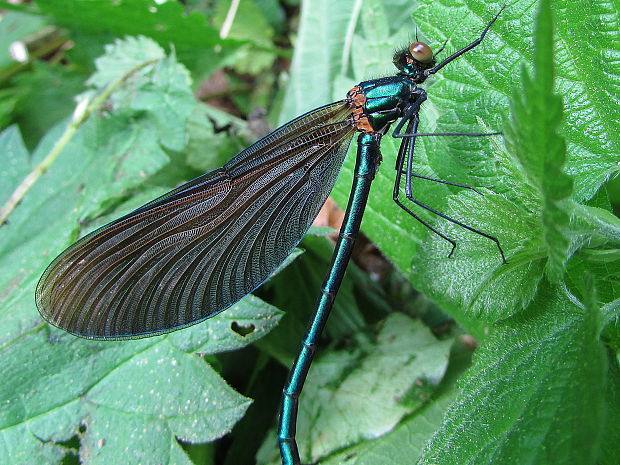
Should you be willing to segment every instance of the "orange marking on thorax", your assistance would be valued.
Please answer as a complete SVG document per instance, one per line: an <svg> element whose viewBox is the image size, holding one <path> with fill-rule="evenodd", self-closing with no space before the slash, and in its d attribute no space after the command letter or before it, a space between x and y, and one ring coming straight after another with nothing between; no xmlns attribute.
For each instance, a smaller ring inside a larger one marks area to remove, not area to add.
<svg viewBox="0 0 620 465"><path fill-rule="evenodd" d="M347 98L353 108L353 112L351 118L352 123L358 132L370 133L375 132L365 112L365 107L367 99L361 88L358 86L354 86L347 94Z"/></svg>

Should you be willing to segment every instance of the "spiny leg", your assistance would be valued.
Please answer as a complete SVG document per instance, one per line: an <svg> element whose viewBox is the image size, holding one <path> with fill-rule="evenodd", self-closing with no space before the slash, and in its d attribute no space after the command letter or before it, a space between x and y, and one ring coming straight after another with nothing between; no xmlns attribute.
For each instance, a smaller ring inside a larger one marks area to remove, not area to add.
<svg viewBox="0 0 620 465"><path fill-rule="evenodd" d="M437 235L448 242L452 245L451 250L448 255L449 259L453 254L456 247L457 243L453 240L439 231L417 215L406 206L399 200L400 189L400 185L402 177L407 172L403 170L404 160L412 157L415 144L415 137L402 140L397 157L395 168L397 172L396 180L394 186L393 195L393 199L396 204L424 226ZM419 123L419 118L416 113L409 121L407 127L407 133L416 130Z"/></svg>
<svg viewBox="0 0 620 465"><path fill-rule="evenodd" d="M480 194L480 192L471 186L454 183L413 173L413 157L416 137L416 133L419 123L419 117L417 113L410 118L400 147L396 163L397 178L395 184L393 195L393 199L397 204L425 226L448 242L452 243L452 248L448 256L451 257L456 247L456 242L432 227L400 202L398 198L400 187L401 178L404 174L406 178L405 193L406 198L417 205L447 220L496 243L503 262L506 263L505 255L498 239L436 210L413 197L412 190L412 178L416 177L455 186L469 189ZM407 165L406 171L402 169L406 159Z"/></svg>
<svg viewBox="0 0 620 465"><path fill-rule="evenodd" d="M412 177L423 179L435 182L462 188L468 189L473 191L480 195L485 195L477 189L471 186L462 184L455 183L435 178L425 176L414 173L410 173ZM407 174L406 171L402 171L403 176Z"/></svg>
<svg viewBox="0 0 620 465"><path fill-rule="evenodd" d="M504 252L498 239L495 237L470 226L455 219L445 214L440 212L433 208L414 198L412 192L412 178L417 176L414 175L412 171L412 165L413 151L411 151L407 160L407 169L405 173L406 180L405 193L407 199L419 206L453 223L492 241L496 243L503 262L505 265L507 263ZM399 183L401 174L399 172L398 181ZM463 185L460 187L471 187ZM413 138L409 140L416 140ZM441 180L435 180L441 182Z"/></svg>

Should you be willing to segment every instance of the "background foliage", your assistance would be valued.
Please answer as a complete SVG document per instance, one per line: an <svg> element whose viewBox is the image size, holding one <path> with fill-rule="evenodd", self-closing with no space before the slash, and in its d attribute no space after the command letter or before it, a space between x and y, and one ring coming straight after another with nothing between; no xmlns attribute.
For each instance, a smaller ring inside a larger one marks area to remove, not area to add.
<svg viewBox="0 0 620 465"><path fill-rule="evenodd" d="M436 49L448 38L446 54L472 41L501 5L493 1L359 0L351 2L243 0L226 39L219 38L230 1L156 2L141 0L44 1L5 5L0 30L0 206L40 162L47 166L0 229L0 402L0 463L278 463L274 428L279 395L333 248L319 228L306 238L286 267L253 295L206 323L158 338L106 343L81 340L45 325L34 308L34 285L50 260L79 236L222 162L275 125L341 96L358 81L392 74L392 52L416 34ZM391 201L396 143L387 135L381 143L384 159L363 224L363 231L379 247L381 257L366 246L349 269L300 404L299 442L304 460L330 463L513 464L619 464L620 406L618 299L620 224L613 212L620 190L607 180L618 172L619 80L619 3L518 0L509 4L481 46L444 69L425 85L430 96L422 111L422 131L504 131L505 138L421 138L416 145L416 172L478 187L485 195L421 180L415 183L415 196L450 216L498 237L508 257L504 266L494 243L442 220L430 219L438 229L459 242L454 258L446 258L450 245L414 222ZM332 195L340 205L346 204L354 160L350 153ZM31 52L27 60L18 63L8 53L15 41ZM266 118L253 110L267 108Z"/></svg>

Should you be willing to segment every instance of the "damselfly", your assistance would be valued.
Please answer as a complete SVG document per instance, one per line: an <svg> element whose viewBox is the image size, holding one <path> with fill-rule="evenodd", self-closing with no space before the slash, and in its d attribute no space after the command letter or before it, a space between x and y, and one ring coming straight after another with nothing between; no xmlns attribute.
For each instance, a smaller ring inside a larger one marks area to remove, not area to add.
<svg viewBox="0 0 620 465"><path fill-rule="evenodd" d="M417 177L471 189L467 186L414 174L412 162L416 138L429 135L462 136L494 135L499 133L417 133L420 108L428 94L418 86L449 63L480 44L502 10L503 6L475 41L437 63L437 55L424 42L416 42L393 56L398 73L393 76L362 82L349 91L345 99L311 111L282 126L236 155L224 166L187 183L83 237L57 257L43 273L36 290L36 303L43 317L52 324L83 338L116 340L155 336L195 324L222 312L264 282L288 256L307 231L333 187L353 136L359 132L353 186L334 254L311 321L284 390L278 435L283 464L300 464L295 437L298 399L318 342L350 258L372 182L381 159L380 142L392 124L399 120L392 135L402 139L397 157L393 200L414 218L452 244L451 256L457 243L416 215L400 198L402 182L407 201L496 242L502 261L505 256L498 239L438 212L412 196L412 179Z"/></svg>

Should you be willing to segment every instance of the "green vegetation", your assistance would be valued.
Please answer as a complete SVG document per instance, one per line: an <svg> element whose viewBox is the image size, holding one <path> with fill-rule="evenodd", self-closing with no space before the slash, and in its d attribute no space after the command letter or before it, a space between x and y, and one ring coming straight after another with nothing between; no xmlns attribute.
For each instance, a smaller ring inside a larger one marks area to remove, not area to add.
<svg viewBox="0 0 620 465"><path fill-rule="evenodd" d="M75 239L189 179L220 165L261 134L245 120L257 106L269 109L258 125L274 127L318 105L341 99L356 82L392 73L391 54L415 36L414 21L420 38L436 49L447 39L447 54L472 40L501 5L482 1L370 0L346 2L242 1L226 40L219 37L231 2L192 0L186 2L39 0L23 5L0 4L5 10L0 26L0 210L9 204L7 223L0 227L0 432L0 464L80 463L208 464L279 463L275 439L276 408L283 383L318 291L332 247L323 229L312 230L290 262L254 294L206 323L160 337L126 342L96 342L79 339L46 325L33 304L35 284L50 260ZM614 214L620 191L610 179L618 173L620 112L618 8L603 2L563 2L561 9L547 0L516 0L504 11L481 46L448 66L425 84L429 97L421 114L421 131L504 131L505 138L420 138L416 144L417 173L478 187L485 195L422 180L413 185L417 198L443 212L500 239L509 263L504 266L494 243L440 219L432 224L459 243L453 258L446 258L451 246L415 222L392 202L393 167L398 145L387 135L382 142L383 161L361 229L381 250L379 280L351 265L301 400L298 439L303 460L331 464L619 464L620 460L620 322L620 221ZM332 195L339 205L346 204L354 161L350 153ZM12 60L7 50L17 40L32 52L26 63ZM367 268L378 257L363 251L357 263ZM10 205L9 198L22 184L24 197Z"/></svg>

